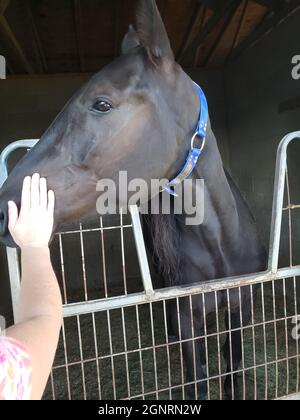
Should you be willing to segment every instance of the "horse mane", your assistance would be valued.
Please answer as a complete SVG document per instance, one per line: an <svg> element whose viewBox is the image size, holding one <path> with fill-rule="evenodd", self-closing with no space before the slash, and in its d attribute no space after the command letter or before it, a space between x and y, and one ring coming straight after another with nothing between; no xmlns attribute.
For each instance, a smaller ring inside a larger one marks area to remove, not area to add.
<svg viewBox="0 0 300 420"><path fill-rule="evenodd" d="M161 214L156 215L151 214L143 216L146 233L146 237L150 243L150 248L152 252L153 263L159 275L163 279L165 287L169 287L179 285L181 284L180 255L180 231L178 227L178 219L176 215L172 214L167 215Z"/></svg>

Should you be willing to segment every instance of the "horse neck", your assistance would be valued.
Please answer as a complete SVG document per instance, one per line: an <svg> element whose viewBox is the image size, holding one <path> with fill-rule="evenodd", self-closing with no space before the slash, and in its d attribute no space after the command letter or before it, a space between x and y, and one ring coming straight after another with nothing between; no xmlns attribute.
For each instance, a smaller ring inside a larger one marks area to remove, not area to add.
<svg viewBox="0 0 300 420"><path fill-rule="evenodd" d="M253 217L240 192L231 179L225 172L215 137L210 129L207 138L207 148L193 174L193 179L204 179L204 219L202 225L186 226L182 218L180 225L180 237L182 244L181 250L185 255L186 260L189 260L190 266L196 267L204 279L208 279L238 275L261 270L265 268L265 252L260 243ZM199 252L193 254L195 247Z"/></svg>
<svg viewBox="0 0 300 420"><path fill-rule="evenodd" d="M183 260L191 266L195 267L207 279L231 274L228 254L234 254L238 252L239 244L239 235L240 221L236 202L225 173L214 135L210 130L207 139L207 146L192 175L193 179L203 179L205 187L204 202L204 222L199 225L186 225L186 219L191 216L184 213L177 215L172 210L170 215L151 215L144 217L147 241L154 256L154 260L160 273L164 279L166 285L181 284L186 281L193 279L191 275L184 277L182 265ZM221 261L222 271L217 272L217 266L213 261ZM208 260L209 266L208 270L202 268ZM222 250L226 242L226 251Z"/></svg>
<svg viewBox="0 0 300 420"><path fill-rule="evenodd" d="M239 218L236 200L230 186L224 170L216 139L211 128L210 121L208 121L208 126L206 142L206 146L192 175L192 179L200 179L204 180L205 186L205 201L204 205L205 215L203 226L190 227L190 229L207 231L210 236L216 225L216 219L221 227L223 235L231 237L233 241L236 239L234 233L238 232ZM181 73L181 79L176 94L180 98L186 98L188 111L181 116L182 120L179 129L178 137L182 138L178 150L177 162L174 163L173 174L178 173L178 170L182 165L186 156L186 149L191 137L194 133L194 129L199 115L199 97L191 80L185 73ZM181 217L186 218L185 213Z"/></svg>
<svg viewBox="0 0 300 420"><path fill-rule="evenodd" d="M197 226L192 226L188 229L201 230L201 234L211 237L221 236L221 240L226 239L226 243L231 242L235 244L238 236L241 222L239 215L237 202L227 178L214 134L209 127L207 138L206 147L192 175L193 179L200 179L204 181L204 219L202 224Z"/></svg>

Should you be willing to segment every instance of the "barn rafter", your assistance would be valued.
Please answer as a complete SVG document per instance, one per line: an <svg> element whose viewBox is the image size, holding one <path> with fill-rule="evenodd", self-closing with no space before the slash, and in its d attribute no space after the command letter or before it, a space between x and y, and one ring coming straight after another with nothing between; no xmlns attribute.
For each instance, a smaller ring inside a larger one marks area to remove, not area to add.
<svg viewBox="0 0 300 420"><path fill-rule="evenodd" d="M266 18L262 22L257 28L257 29L250 34L232 53L230 58L235 59L243 52L252 46L284 20L292 13L293 13L300 8L300 0L291 0L287 1L281 2L282 6L274 12L273 8L272 11L266 15Z"/></svg>
<svg viewBox="0 0 300 420"><path fill-rule="evenodd" d="M8 54L9 58L8 63L12 59L17 63L19 67L23 69L27 74L33 74L34 70L32 66L26 57L22 47L17 39L6 18L5 13L10 4L10 0L0 0L0 38Z"/></svg>
<svg viewBox="0 0 300 420"><path fill-rule="evenodd" d="M93 2L89 0L38 0L0 0L0 52L6 57L10 73L22 74L45 73L89 73L97 71L104 65L112 60L119 54L122 37L126 32L129 25L135 21L136 4L138 0L114 0L110 2ZM184 67L196 67L219 68L238 56L275 27L289 14L300 6L300 0L187 0L183 2L179 0L157 0L177 61Z"/></svg>

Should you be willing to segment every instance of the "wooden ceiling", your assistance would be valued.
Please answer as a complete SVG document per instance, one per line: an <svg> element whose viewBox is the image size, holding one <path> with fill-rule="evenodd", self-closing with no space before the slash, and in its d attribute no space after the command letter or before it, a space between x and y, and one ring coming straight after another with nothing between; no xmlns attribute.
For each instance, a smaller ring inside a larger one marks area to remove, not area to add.
<svg viewBox="0 0 300 420"><path fill-rule="evenodd" d="M5 56L9 74L44 74L90 72L95 72L119 54L122 38L126 32L129 24L135 21L136 0L0 0L0 54ZM156 0L165 23L177 60L185 67L196 67L219 68L245 50L300 6L300 0Z"/></svg>

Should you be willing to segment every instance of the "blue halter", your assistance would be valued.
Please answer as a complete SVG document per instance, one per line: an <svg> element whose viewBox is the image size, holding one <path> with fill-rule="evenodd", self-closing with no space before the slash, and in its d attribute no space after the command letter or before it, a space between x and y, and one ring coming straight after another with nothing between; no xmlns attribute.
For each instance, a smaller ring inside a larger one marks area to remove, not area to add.
<svg viewBox="0 0 300 420"><path fill-rule="evenodd" d="M174 188L190 176L193 171L204 148L206 140L206 136L208 121L208 106L206 97L199 85L195 83L195 86L199 95L200 101L200 115L196 130L192 138L191 143L191 148L188 155L185 165L181 171L174 179L170 181L165 185L163 189L171 195L176 197L179 196L175 193ZM197 136L201 140L201 144L200 148L193 147Z"/></svg>

